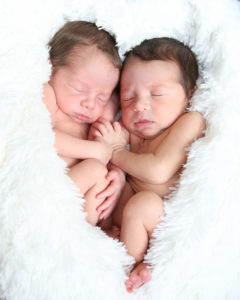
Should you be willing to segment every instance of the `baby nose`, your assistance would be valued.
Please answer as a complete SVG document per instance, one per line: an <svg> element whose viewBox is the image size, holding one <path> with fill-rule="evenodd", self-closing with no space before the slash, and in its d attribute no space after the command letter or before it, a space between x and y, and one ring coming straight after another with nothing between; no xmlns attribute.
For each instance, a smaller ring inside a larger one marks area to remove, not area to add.
<svg viewBox="0 0 240 300"><path fill-rule="evenodd" d="M146 100L148 99L137 99L136 103L135 104L134 111L137 111L135 112L140 111L140 112L142 111L146 111L150 109L150 105L149 101Z"/></svg>
<svg viewBox="0 0 240 300"><path fill-rule="evenodd" d="M83 103L81 103L84 108L89 109L94 109L95 107L96 101L94 97L88 97L81 102Z"/></svg>

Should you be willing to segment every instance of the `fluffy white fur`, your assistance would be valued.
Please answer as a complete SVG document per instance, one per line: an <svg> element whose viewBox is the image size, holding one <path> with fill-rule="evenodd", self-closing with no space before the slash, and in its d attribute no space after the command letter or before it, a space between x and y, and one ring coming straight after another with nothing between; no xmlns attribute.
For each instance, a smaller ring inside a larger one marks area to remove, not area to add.
<svg viewBox="0 0 240 300"><path fill-rule="evenodd" d="M0 253L0 274L1 298L9 300L70 300L126 299L203 300L240 300L240 142L240 39L240 15L239 2L232 0L131 0L112 1L108 0L45 0L37 1L1 0L0 19L0 35L1 39L0 56ZM78 191L66 174L65 165L57 155L53 146L54 138L50 123L50 117L42 101L42 84L50 78L47 43L50 38L66 21L78 19L92 21L115 34L121 55L146 38L165 36L174 37L191 46L198 58L201 73L198 90L192 100L191 109L201 111L207 120L206 136L195 142L189 150L189 155L177 189L165 203L166 219L157 229L146 259L153 267L153 280L129 296L125 290L124 283L126 272L133 261L127 254L123 245L107 237L100 229L90 226L86 221Z"/></svg>

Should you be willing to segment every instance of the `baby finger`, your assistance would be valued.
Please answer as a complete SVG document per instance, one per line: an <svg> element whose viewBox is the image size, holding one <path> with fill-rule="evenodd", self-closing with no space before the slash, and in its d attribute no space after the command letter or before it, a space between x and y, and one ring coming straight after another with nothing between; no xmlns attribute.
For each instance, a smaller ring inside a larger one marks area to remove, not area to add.
<svg viewBox="0 0 240 300"><path fill-rule="evenodd" d="M121 130L121 126L119 122L115 121L114 123L113 121L113 127L116 132L120 132Z"/></svg>

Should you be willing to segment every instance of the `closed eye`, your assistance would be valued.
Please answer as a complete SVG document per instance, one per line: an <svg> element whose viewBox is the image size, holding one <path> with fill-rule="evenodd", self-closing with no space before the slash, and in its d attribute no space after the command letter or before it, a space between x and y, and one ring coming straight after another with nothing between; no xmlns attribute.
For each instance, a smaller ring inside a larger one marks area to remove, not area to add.
<svg viewBox="0 0 240 300"><path fill-rule="evenodd" d="M135 98L135 96L128 96L126 97L122 97L122 100L125 101L133 101Z"/></svg>
<svg viewBox="0 0 240 300"><path fill-rule="evenodd" d="M97 98L100 102L105 103L107 102L109 98L105 97L98 96Z"/></svg>
<svg viewBox="0 0 240 300"><path fill-rule="evenodd" d="M157 91L156 92L152 92L151 95L154 96L162 96L165 94L163 92Z"/></svg>
<svg viewBox="0 0 240 300"><path fill-rule="evenodd" d="M155 94L151 94L151 95L154 99L158 99L163 97L165 95L161 93L162 94L158 93L160 94L153 93Z"/></svg>
<svg viewBox="0 0 240 300"><path fill-rule="evenodd" d="M72 86L71 86L73 90L79 94L83 94L87 92L86 91L81 89L76 88Z"/></svg>

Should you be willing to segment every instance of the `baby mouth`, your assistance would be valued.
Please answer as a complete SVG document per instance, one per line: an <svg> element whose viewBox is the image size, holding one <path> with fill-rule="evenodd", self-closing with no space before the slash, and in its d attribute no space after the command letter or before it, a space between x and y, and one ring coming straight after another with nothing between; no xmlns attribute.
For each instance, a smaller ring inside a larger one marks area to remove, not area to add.
<svg viewBox="0 0 240 300"><path fill-rule="evenodd" d="M79 120L85 122L86 122L90 121L90 117L87 116L87 115L75 113L72 115Z"/></svg>
<svg viewBox="0 0 240 300"><path fill-rule="evenodd" d="M136 127L147 127L151 126L154 122L146 119L142 119L138 120L134 123Z"/></svg>

